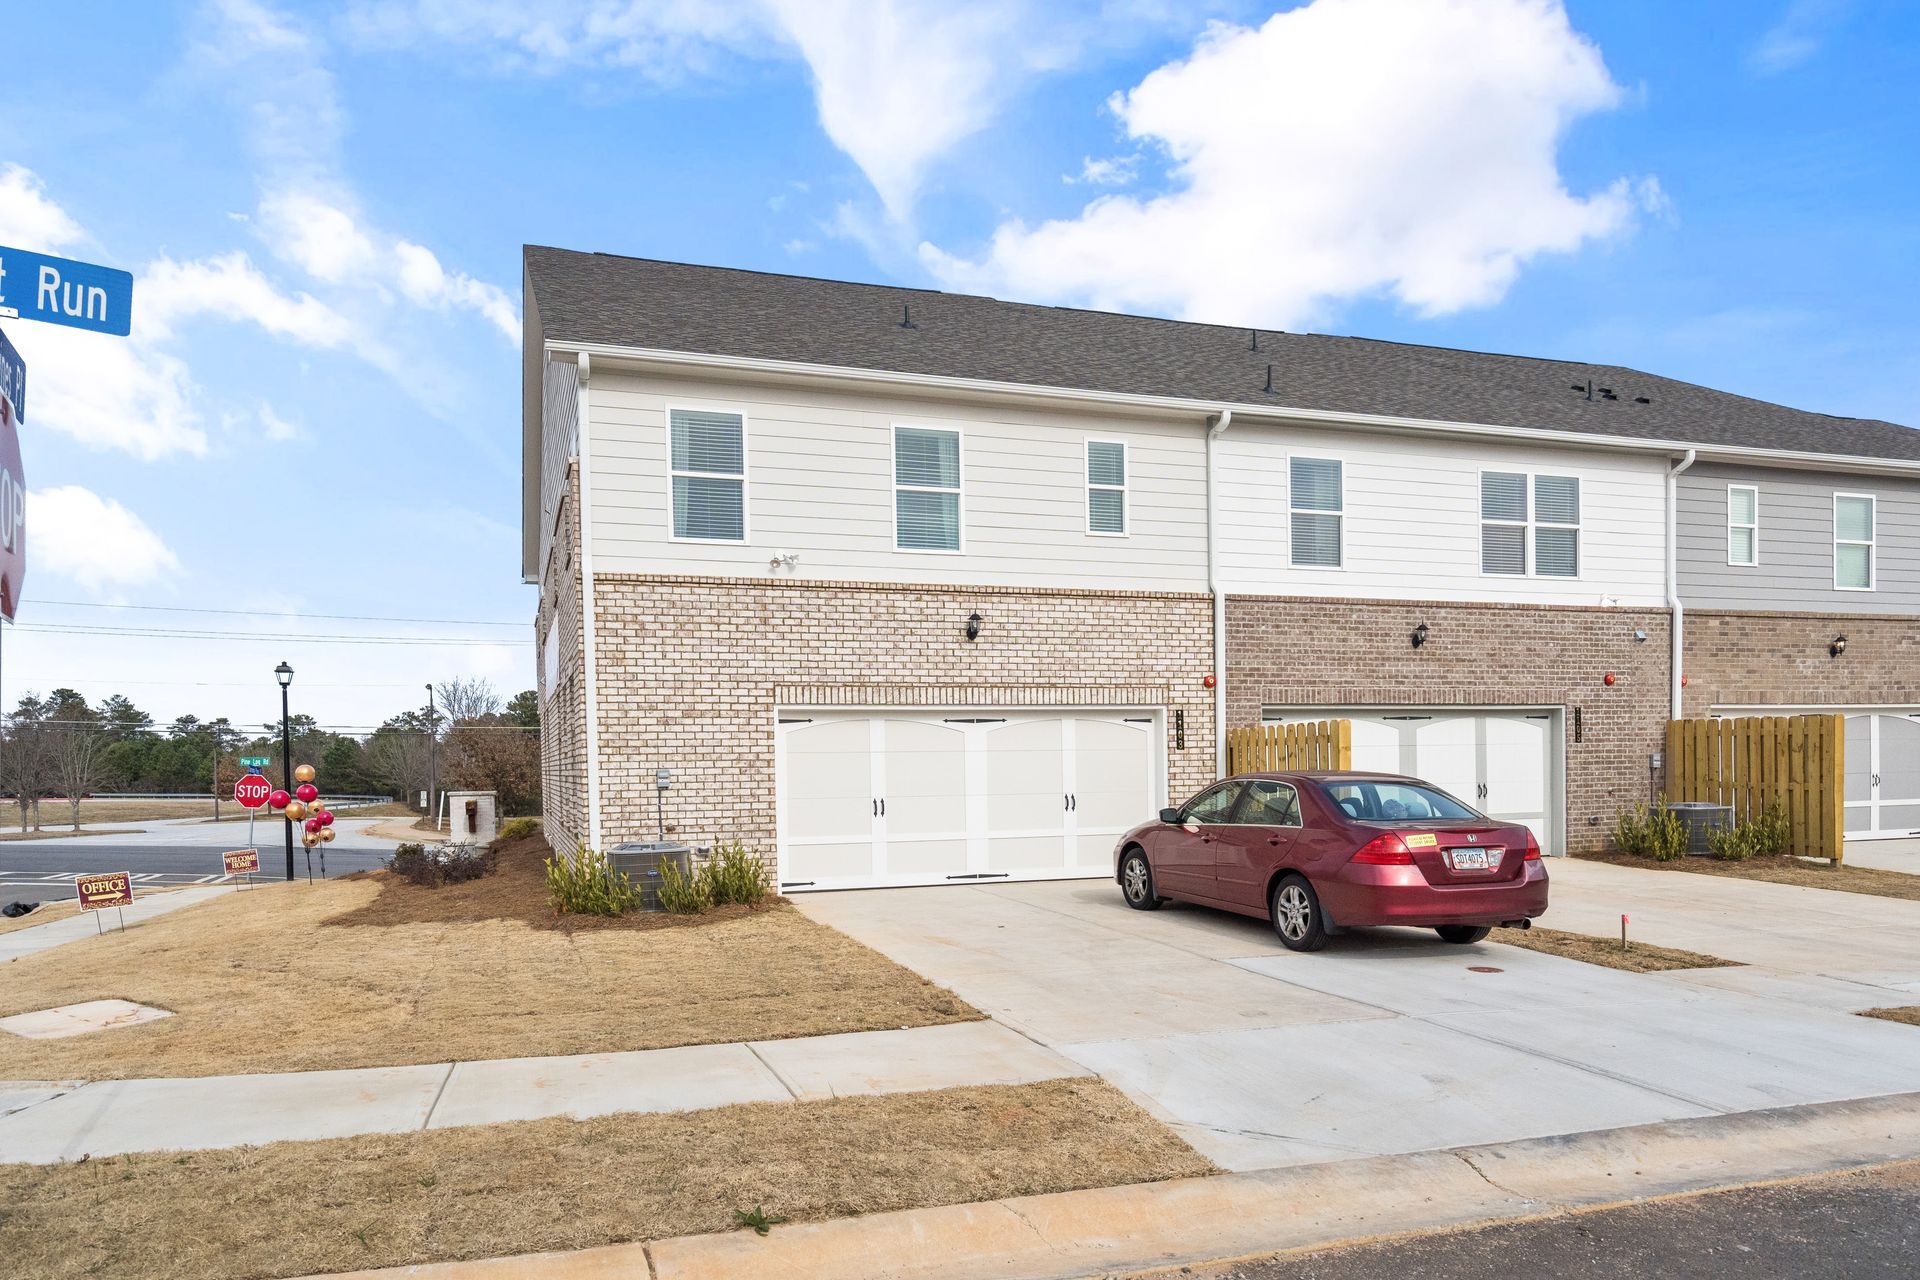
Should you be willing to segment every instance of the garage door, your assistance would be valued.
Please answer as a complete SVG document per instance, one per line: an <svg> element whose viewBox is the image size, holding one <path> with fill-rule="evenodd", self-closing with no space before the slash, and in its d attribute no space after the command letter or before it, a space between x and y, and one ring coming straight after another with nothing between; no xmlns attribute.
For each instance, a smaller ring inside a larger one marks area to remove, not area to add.
<svg viewBox="0 0 1920 1280"><path fill-rule="evenodd" d="M1405 774L1429 781L1493 817L1528 825L1547 853L1561 852L1561 807L1558 801L1559 712L1555 709L1407 708L1269 708L1264 718L1271 724L1347 718L1352 724L1352 762L1354 769Z"/></svg>
<svg viewBox="0 0 1920 1280"><path fill-rule="evenodd" d="M1121 833L1155 813L1165 797L1161 719L1155 710L1010 712L956 709L908 712L781 711L778 718L776 781L782 891L1110 875L1112 847Z"/></svg>

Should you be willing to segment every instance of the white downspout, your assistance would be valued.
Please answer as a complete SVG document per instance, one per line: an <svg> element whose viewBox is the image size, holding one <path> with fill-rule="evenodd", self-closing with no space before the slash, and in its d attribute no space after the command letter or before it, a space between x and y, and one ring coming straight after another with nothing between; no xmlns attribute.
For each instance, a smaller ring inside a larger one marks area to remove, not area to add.
<svg viewBox="0 0 1920 1280"><path fill-rule="evenodd" d="M589 398L590 356L584 351L577 356L577 423L579 475L579 518L580 522L586 737L587 848L604 852L602 832L596 646L596 618L591 500L591 432Z"/></svg>
<svg viewBox="0 0 1920 1280"><path fill-rule="evenodd" d="M1223 408L1209 424L1205 444L1206 545L1208 588L1212 602L1215 745L1217 778L1224 777L1227 771L1227 682L1226 603L1218 572L1218 523L1216 493L1216 440L1232 423L1232 410Z"/></svg>
<svg viewBox="0 0 1920 1280"><path fill-rule="evenodd" d="M1667 603L1670 610L1670 639L1671 643L1670 682L1671 719L1683 719L1684 608L1679 594L1677 554L1677 483L1679 475L1691 467L1696 459L1696 450L1690 448L1667 470L1665 486L1666 519L1665 572Z"/></svg>

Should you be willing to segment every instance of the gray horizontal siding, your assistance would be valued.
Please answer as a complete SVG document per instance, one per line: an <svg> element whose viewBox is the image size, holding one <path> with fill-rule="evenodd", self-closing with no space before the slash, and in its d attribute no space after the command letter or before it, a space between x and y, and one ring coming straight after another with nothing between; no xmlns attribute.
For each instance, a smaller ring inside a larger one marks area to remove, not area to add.
<svg viewBox="0 0 1920 1280"><path fill-rule="evenodd" d="M1683 603L1694 608L1768 609L1834 613L1920 613L1920 483L1886 478L1700 464L1680 477L1677 497L1679 581ZM1873 494L1876 504L1876 589L1869 592L1834 589L1833 498L1837 492ZM1751 568L1727 564L1727 485L1755 484L1759 495L1759 563Z"/></svg>

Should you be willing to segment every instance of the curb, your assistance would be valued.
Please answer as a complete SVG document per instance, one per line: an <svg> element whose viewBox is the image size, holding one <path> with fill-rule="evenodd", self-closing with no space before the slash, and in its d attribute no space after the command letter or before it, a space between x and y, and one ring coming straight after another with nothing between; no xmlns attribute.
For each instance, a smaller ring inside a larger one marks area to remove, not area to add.
<svg viewBox="0 0 1920 1280"><path fill-rule="evenodd" d="M904 1211L780 1227L767 1237L730 1232L584 1250L342 1273L330 1280L588 1280L595 1277L674 1280L1069 1280L1328 1247L1383 1236L1443 1230L1920 1158L1920 1094L1902 1094L1446 1150Z"/></svg>

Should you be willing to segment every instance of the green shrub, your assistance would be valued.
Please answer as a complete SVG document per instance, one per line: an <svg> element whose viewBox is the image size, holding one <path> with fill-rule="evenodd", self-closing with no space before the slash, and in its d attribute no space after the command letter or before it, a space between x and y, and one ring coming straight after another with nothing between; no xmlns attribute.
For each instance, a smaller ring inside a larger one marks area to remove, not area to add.
<svg viewBox="0 0 1920 1280"><path fill-rule="evenodd" d="M1708 836L1709 849L1713 856L1721 860L1740 861L1756 857L1778 856L1786 852L1790 837L1790 830L1783 807L1776 801L1763 812L1725 829L1710 832Z"/></svg>
<svg viewBox="0 0 1920 1280"><path fill-rule="evenodd" d="M769 892L765 865L739 841L736 840L716 848L699 873L711 902L716 905L733 903L751 905L761 902Z"/></svg>
<svg viewBox="0 0 1920 1280"><path fill-rule="evenodd" d="M1644 857L1650 847L1650 839L1648 831L1648 812L1646 804L1637 804L1618 813L1612 832L1612 841L1615 848L1622 853Z"/></svg>
<svg viewBox="0 0 1920 1280"><path fill-rule="evenodd" d="M674 859L663 857L658 866L659 882L657 889L657 900L662 910L676 914L695 914L707 910L714 903L709 878L704 869L689 873Z"/></svg>
<svg viewBox="0 0 1920 1280"><path fill-rule="evenodd" d="M513 817L500 824L496 838L497 842L517 840L538 833L541 828L541 820L533 817Z"/></svg>
<svg viewBox="0 0 1920 1280"><path fill-rule="evenodd" d="M1687 826L1678 814L1666 808L1663 801L1660 806L1650 809L1646 804L1638 804L1618 814L1612 834L1614 846L1622 852L1661 861L1673 860L1685 856L1688 840Z"/></svg>
<svg viewBox="0 0 1920 1280"><path fill-rule="evenodd" d="M634 885L626 873L613 871L602 853L581 846L572 858L552 857L545 860L545 876L551 900L557 913L615 916L643 907L643 891Z"/></svg>

